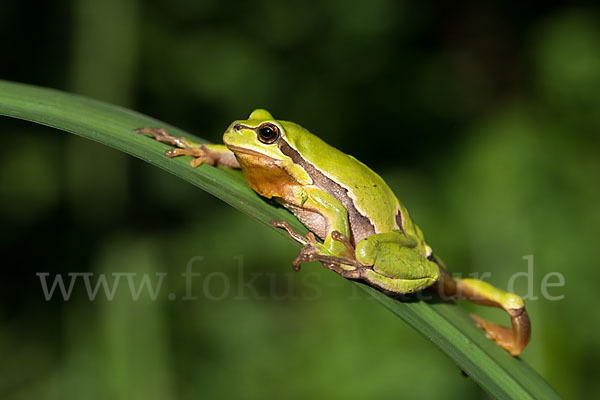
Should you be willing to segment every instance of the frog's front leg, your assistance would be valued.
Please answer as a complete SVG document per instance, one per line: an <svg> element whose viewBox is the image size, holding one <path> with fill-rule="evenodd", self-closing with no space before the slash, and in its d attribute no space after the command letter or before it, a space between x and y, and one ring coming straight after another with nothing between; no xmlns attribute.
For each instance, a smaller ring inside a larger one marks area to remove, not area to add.
<svg viewBox="0 0 600 400"><path fill-rule="evenodd" d="M171 158L179 156L190 156L194 158L189 162L192 167L198 167L199 165L206 164L213 166L220 165L230 168L241 168L234 154L225 145L211 144L199 144L185 138L174 136L169 133L163 128L156 128L144 127L133 131L139 134L146 134L150 135L156 140L176 147L165 151L165 155Z"/></svg>
<svg viewBox="0 0 600 400"><path fill-rule="evenodd" d="M269 222L274 226L280 228L285 229L292 238L304 246L292 264L294 270L299 271L302 263L317 261L321 262L324 267L336 272L345 278L350 279L358 279L362 278L363 270L356 267L363 267L355 258L328 255L321 244L317 241L313 233L310 232L303 236L294 231L287 221L279 220L273 220ZM354 250L346 236L337 231L332 231L332 238L337 241L342 242L345 247L349 245L352 252L349 254L353 254Z"/></svg>
<svg viewBox="0 0 600 400"><path fill-rule="evenodd" d="M302 263L314 261L320 261L326 268L334 270L347 278L354 278L358 274L349 272L354 270L359 266L363 265L355 259L354 247L348 242L340 241L340 237L347 238L350 234L347 210L336 198L327 193L312 187L297 187L289 189L282 204L289 207L302 221L306 225L320 237L324 240L322 244L317 241L314 235L310 233L305 237L295 233L286 221L270 221L274 226L285 229L292 238L304 246L300 253L296 258L293 264L294 270L299 270Z"/></svg>

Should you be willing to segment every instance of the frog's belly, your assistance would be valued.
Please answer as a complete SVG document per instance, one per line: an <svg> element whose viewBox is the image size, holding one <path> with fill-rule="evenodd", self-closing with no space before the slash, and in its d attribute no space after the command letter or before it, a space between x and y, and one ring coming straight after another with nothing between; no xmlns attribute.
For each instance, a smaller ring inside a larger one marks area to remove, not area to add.
<svg viewBox="0 0 600 400"><path fill-rule="evenodd" d="M328 221L322 214L317 211L299 207L295 205L291 204L280 198L277 198L278 202L288 209L313 233L323 240L325 240L329 233L331 228L329 225ZM371 225L366 226L361 224L352 224L353 220L351 215L349 216L350 234L350 239L353 245L354 245L364 238L370 236L374 233Z"/></svg>
<svg viewBox="0 0 600 400"><path fill-rule="evenodd" d="M320 213L316 211L306 209L287 203L284 201L280 201L280 203L291 211L308 229L324 241L327 236L329 228L327 220Z"/></svg>

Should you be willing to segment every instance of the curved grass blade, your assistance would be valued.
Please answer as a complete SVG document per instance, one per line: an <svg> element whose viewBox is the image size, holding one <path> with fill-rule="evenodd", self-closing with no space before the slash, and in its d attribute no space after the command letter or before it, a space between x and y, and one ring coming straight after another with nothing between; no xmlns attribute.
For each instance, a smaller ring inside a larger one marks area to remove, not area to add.
<svg viewBox="0 0 600 400"><path fill-rule="evenodd" d="M299 232L307 231L290 213L263 200L248 187L240 176L220 169L207 166L192 169L184 158L169 159L164 156L165 145L133 133L132 129L145 126L164 127L174 134L188 137L198 142L205 141L162 122L126 109L63 92L4 81L0 81L0 114L49 126L99 142L139 158L163 169L203 189L264 224L273 219L286 219ZM464 311L452 303L440 301L421 301L399 302L367 286L356 283L366 292L430 340L456 362L459 367L494 397L501 399L556 399L560 398L540 376L521 360L513 357L486 338Z"/></svg>

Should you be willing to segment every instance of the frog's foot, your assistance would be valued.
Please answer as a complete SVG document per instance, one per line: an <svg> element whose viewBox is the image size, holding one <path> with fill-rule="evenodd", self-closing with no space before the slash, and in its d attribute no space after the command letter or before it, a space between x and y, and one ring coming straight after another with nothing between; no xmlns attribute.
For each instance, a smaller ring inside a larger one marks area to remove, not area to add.
<svg viewBox="0 0 600 400"><path fill-rule="evenodd" d="M323 245L318 242L314 234L310 232L303 236L294 231L288 221L278 220L269 221L273 226L284 229L295 240L304 246L293 262L292 266L295 271L300 271L301 264L316 261L321 262L324 267L334 271L346 278L351 279L360 279L364 274L364 270L366 266L362 264L354 258L335 256L324 254ZM343 243L348 249L350 254L354 255L354 248L346 236L336 231L332 232L332 238Z"/></svg>
<svg viewBox="0 0 600 400"><path fill-rule="evenodd" d="M314 245L319 244L315 236L312 232L308 232L305 236L303 236L294 231L291 226L287 221L281 220L271 220L270 223L274 226L286 230L289 235L296 241L304 246Z"/></svg>
<svg viewBox="0 0 600 400"><path fill-rule="evenodd" d="M471 313L471 316L475 321L476 326L484 330L487 338L494 340L499 346L505 349L515 356L520 354L521 350L515 347L514 342L514 337L513 332L510 328L492 323L483 319L477 315Z"/></svg>
<svg viewBox="0 0 600 400"><path fill-rule="evenodd" d="M332 239L341 243L345 246L348 252L348 254L350 254L354 255L355 253L355 248L348 237L338 231L334 230L331 234Z"/></svg>
<svg viewBox="0 0 600 400"><path fill-rule="evenodd" d="M200 146L193 143L184 138L174 136L170 134L163 128L157 128L143 127L145 128L134 129L133 131L139 134L148 134L152 136L155 140L180 148L180 150L187 150L191 152L193 148L198 150ZM167 154L168 156L172 157L180 154L175 154L171 155Z"/></svg>
<svg viewBox="0 0 600 400"><path fill-rule="evenodd" d="M236 167L235 165L230 165L222 161L226 158L223 156L222 151L214 151L205 145L195 143L184 138L171 135L163 128L156 128L144 127L133 131L139 134L145 134L150 135L156 140L176 147L165 151L165 155L170 158L181 156L190 156L194 158L189 162L192 167L196 167L203 164L207 164L212 166L216 164L222 164L227 166Z"/></svg>
<svg viewBox="0 0 600 400"><path fill-rule="evenodd" d="M352 279L356 280L365 278L366 271L370 270L370 268L360 265L356 266L348 265L347 261L344 264L330 263L321 261L324 268L331 270L335 272L344 278L348 279Z"/></svg>
<svg viewBox="0 0 600 400"><path fill-rule="evenodd" d="M334 271L346 278L353 279L357 279L361 277L364 266L357 261L357 260L345 257L333 256L322 253L322 249L312 244L308 244L300 250L300 252L293 262L292 266L295 271L300 271L301 264L315 261L319 261L326 268Z"/></svg>
<svg viewBox="0 0 600 400"><path fill-rule="evenodd" d="M511 308L501 304L498 308L503 308L509 315L511 319L511 327L501 326L485 320L478 316L473 314L471 316L475 321L476 325L484 330L487 338L494 340L498 345L508 351L511 355L516 356L520 355L523 350L529 342L531 330L530 321L528 315L524 306L516 308ZM482 303L488 305L491 303Z"/></svg>

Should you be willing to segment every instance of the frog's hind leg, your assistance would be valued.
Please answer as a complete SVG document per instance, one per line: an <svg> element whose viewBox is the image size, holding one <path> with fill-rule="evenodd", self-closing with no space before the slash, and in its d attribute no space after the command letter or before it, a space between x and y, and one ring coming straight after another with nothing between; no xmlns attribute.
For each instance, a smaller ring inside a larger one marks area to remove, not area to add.
<svg viewBox="0 0 600 400"><path fill-rule="evenodd" d="M326 268L336 272L345 278L352 279L358 279L363 277L364 266L359 262L357 260L345 257L326 255L321 253L318 247L308 245L302 248L292 265L295 271L299 271L301 264L315 261L319 261Z"/></svg>
<svg viewBox="0 0 600 400"><path fill-rule="evenodd" d="M483 281L475 279L454 279L446 272L444 268L440 267L441 276L439 281L432 289L436 290L442 295L451 296L458 299L465 299L478 304L500 308L506 311L511 319L511 328L501 326L487 321L476 315L471 314L477 326L485 330L487 337L494 340L497 344L508 351L514 356L518 356L526 346L530 338L531 329L530 322L523 300L517 295L503 291Z"/></svg>

